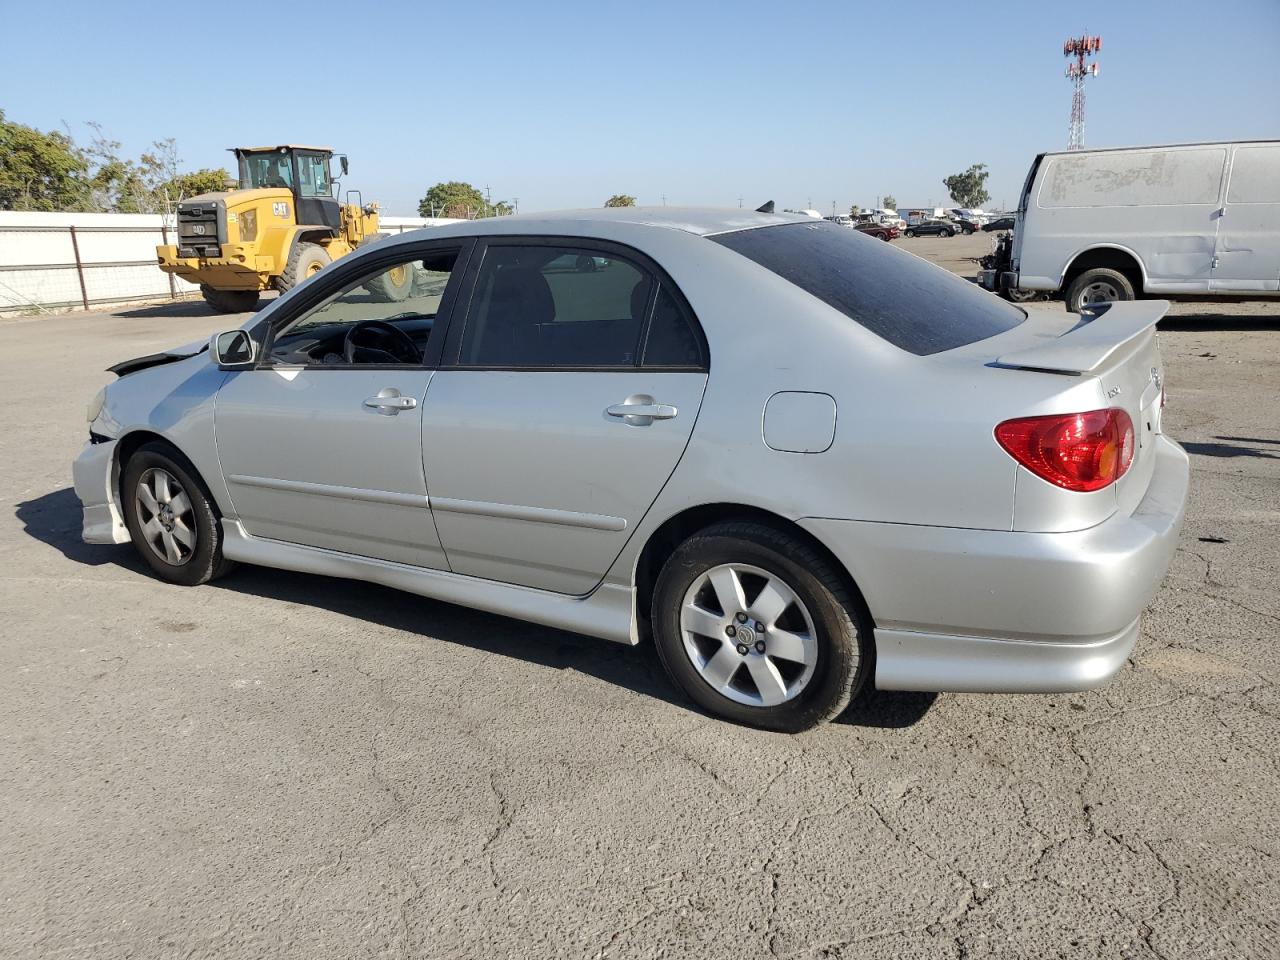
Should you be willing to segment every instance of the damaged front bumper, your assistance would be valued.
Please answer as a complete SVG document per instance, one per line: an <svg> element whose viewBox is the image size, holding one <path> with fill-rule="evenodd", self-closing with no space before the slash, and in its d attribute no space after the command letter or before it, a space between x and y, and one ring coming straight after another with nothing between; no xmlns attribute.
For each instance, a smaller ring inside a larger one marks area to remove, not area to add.
<svg viewBox="0 0 1280 960"><path fill-rule="evenodd" d="M83 520L82 537L85 542L99 544L123 544L131 540L117 503L118 481L116 455L117 440L96 437L88 441L73 463L73 475L74 489L83 506Z"/></svg>

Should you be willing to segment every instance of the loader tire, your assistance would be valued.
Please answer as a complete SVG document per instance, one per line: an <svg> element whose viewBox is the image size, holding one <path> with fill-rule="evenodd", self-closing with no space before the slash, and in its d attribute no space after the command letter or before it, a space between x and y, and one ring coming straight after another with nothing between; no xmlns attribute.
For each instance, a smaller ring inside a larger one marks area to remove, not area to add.
<svg viewBox="0 0 1280 960"><path fill-rule="evenodd" d="M388 268L366 283L365 286L374 299L383 302L402 302L413 294L416 276L416 271L413 263L407 262Z"/></svg>
<svg viewBox="0 0 1280 960"><path fill-rule="evenodd" d="M317 273L333 261L328 253L319 245L307 242L299 241L294 244L283 272L275 281L276 288L283 294Z"/></svg>
<svg viewBox="0 0 1280 960"><path fill-rule="evenodd" d="M199 289L204 299L213 311L219 313L243 313L256 310L259 299L259 291L229 290L217 290L207 285L202 284Z"/></svg>

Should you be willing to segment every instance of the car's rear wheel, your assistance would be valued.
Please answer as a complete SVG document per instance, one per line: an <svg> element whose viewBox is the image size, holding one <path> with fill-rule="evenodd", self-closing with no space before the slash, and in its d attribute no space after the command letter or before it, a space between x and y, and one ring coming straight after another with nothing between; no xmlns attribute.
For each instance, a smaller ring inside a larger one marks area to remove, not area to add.
<svg viewBox="0 0 1280 960"><path fill-rule="evenodd" d="M909 238L912 238L916 236L915 231L911 229L907 229L904 235Z"/></svg>
<svg viewBox="0 0 1280 960"><path fill-rule="evenodd" d="M1104 303L1134 300L1135 296L1134 286L1125 275L1116 270L1108 268L1094 268L1085 271L1069 285L1066 296L1067 309L1072 312L1078 312L1088 307Z"/></svg>
<svg viewBox="0 0 1280 960"><path fill-rule="evenodd" d="M869 631L863 627L866 619L837 571L808 542L758 523L733 522L713 526L685 540L664 564L654 591L651 615L657 649L666 670L678 687L703 709L733 721L776 731L799 732L835 717L848 705L869 672Z"/></svg>
<svg viewBox="0 0 1280 960"><path fill-rule="evenodd" d="M222 538L216 507L190 462L165 444L151 443L142 446L130 456L124 468L121 489L125 520L135 547L144 560L161 579L180 585L199 585L219 576L231 567L222 554Z"/></svg>

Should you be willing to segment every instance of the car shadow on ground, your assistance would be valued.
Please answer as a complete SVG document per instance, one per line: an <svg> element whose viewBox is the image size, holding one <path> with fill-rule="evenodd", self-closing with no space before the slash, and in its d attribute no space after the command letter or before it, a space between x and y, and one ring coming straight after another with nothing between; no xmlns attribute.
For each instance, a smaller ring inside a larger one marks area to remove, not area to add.
<svg viewBox="0 0 1280 960"><path fill-rule="evenodd" d="M315 608L418 636L562 670L575 670L686 710L696 710L667 679L649 641L635 648L438 601L373 584L241 564L209 587ZM92 566L113 563L139 574L149 573L131 546L87 545L80 538L82 513L79 501L72 489L65 488L19 504L15 512L28 535L55 548L73 562ZM922 718L937 696L868 690L836 720L840 723L860 727L899 728L913 725Z"/></svg>

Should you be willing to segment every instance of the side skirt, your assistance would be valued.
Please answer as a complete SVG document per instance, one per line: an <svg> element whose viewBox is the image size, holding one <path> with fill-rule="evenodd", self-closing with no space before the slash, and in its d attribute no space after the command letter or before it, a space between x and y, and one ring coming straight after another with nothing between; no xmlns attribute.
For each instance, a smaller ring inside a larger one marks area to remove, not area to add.
<svg viewBox="0 0 1280 960"><path fill-rule="evenodd" d="M634 605L633 589L605 583L584 597L567 596L520 586L376 559L359 557L329 550L255 537L246 533L238 521L223 519L223 553L227 559L263 566L376 583L426 597L629 645L638 643L632 621Z"/></svg>

